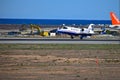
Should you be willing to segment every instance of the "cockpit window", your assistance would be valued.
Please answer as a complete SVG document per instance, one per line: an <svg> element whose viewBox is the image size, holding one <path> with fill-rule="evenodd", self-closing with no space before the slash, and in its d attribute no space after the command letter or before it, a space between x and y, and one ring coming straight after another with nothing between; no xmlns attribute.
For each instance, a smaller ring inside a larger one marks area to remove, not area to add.
<svg viewBox="0 0 120 80"><path fill-rule="evenodd" d="M63 29L67 29L67 27L63 27Z"/></svg>

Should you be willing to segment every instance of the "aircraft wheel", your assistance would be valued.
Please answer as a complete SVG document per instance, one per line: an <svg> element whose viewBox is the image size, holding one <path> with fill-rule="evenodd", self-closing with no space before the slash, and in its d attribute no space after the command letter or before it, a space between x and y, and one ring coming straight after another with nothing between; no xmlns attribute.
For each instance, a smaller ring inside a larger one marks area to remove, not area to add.
<svg viewBox="0 0 120 80"><path fill-rule="evenodd" d="M73 35L72 37L71 35L71 39L74 39Z"/></svg>
<svg viewBox="0 0 120 80"><path fill-rule="evenodd" d="M81 41L83 38L83 36L80 36Z"/></svg>

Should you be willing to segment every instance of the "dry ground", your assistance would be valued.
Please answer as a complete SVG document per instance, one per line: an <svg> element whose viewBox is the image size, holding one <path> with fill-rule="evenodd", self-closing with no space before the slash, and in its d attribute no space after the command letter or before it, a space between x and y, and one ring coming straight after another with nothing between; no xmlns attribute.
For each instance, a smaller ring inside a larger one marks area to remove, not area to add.
<svg viewBox="0 0 120 80"><path fill-rule="evenodd" d="M72 50L62 49L55 49L57 50L51 49L38 49L34 50L28 49L29 50L17 49L0 49L0 80L119 80L120 78L120 49L110 50L112 49L92 50L78 50L70 49Z"/></svg>

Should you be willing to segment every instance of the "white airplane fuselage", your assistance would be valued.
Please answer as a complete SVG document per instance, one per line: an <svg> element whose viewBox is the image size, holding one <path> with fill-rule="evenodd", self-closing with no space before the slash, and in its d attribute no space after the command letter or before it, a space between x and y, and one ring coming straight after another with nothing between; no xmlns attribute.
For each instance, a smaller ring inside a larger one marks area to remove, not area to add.
<svg viewBox="0 0 120 80"><path fill-rule="evenodd" d="M71 36L72 39L73 37L74 36L79 36L80 35L82 40L83 37L90 36L93 34L94 34L94 32L91 24L88 28L81 28L83 29L73 27L65 26L62 27L57 29L57 33L67 34Z"/></svg>
<svg viewBox="0 0 120 80"><path fill-rule="evenodd" d="M83 34L81 33L85 34L89 34L89 33L93 34L95 32L86 28L80 29L81 28L68 27L66 26L67 29L64 28L66 27L56 30L61 33L65 33L78 34Z"/></svg>
<svg viewBox="0 0 120 80"><path fill-rule="evenodd" d="M120 29L120 25L110 25L109 27L113 29Z"/></svg>

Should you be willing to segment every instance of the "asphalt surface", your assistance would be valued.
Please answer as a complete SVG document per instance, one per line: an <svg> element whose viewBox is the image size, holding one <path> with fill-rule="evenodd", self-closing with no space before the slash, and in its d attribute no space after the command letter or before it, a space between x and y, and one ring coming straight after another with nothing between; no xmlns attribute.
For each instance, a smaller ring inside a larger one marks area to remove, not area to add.
<svg viewBox="0 0 120 80"><path fill-rule="evenodd" d="M2 39L1 37L0 42L0 44L120 44L120 40L102 40L88 39L82 39L84 40L76 39L63 39L65 38L61 39L52 39L46 38L48 39L41 38L43 39L35 38L4 38Z"/></svg>

